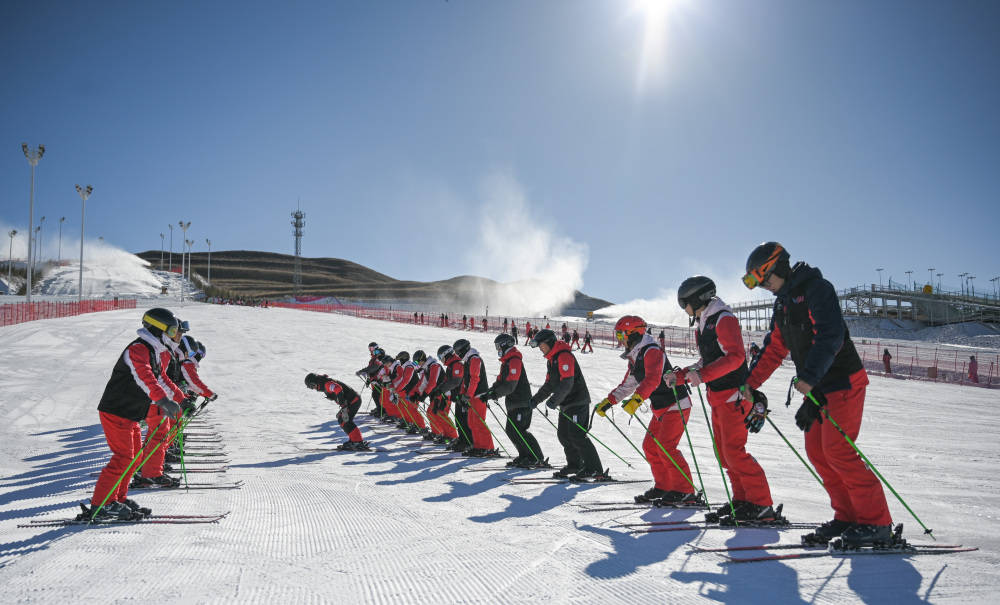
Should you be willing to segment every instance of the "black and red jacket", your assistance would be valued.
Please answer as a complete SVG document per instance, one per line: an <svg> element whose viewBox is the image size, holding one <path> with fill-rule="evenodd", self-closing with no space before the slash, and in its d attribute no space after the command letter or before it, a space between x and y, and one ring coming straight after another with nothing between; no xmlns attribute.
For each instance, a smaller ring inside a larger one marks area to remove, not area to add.
<svg viewBox="0 0 1000 605"><path fill-rule="evenodd" d="M426 361L423 365L422 379L417 388L420 395L432 395L441 383L445 374L445 367L433 357L428 357Z"/></svg>
<svg viewBox="0 0 1000 605"><path fill-rule="evenodd" d="M446 367L446 372L438 388L442 393L459 394L458 388L462 386L465 373L465 367L461 358L453 354L448 356L443 360Z"/></svg>
<svg viewBox="0 0 1000 605"><path fill-rule="evenodd" d="M138 338L128 345L116 362L98 407L99 411L137 422L146 418L151 403L163 399L170 399L177 403L183 402L185 397L182 391L167 375L167 369L173 357L171 350L159 338L154 336L146 329L139 329Z"/></svg>
<svg viewBox="0 0 1000 605"><path fill-rule="evenodd" d="M799 261L792 269L782 289L777 293L769 332L751 369L747 384L752 388L758 388L773 372L790 352L799 379L813 386L819 393L827 393L851 388L851 375L863 370L863 365L851 338L842 314L836 292L832 284L824 278L818 269Z"/></svg>
<svg viewBox="0 0 1000 605"><path fill-rule="evenodd" d="M471 347L463 359L465 370L465 374L462 385L461 393L469 398L478 398L488 390L488 382L483 361L477 350Z"/></svg>
<svg viewBox="0 0 1000 605"><path fill-rule="evenodd" d="M501 366L499 373L494 383L490 388L496 395L506 397L505 401L506 409L510 411L517 409L531 407L531 394L530 385L525 373L521 351L513 347L500 358Z"/></svg>
<svg viewBox="0 0 1000 605"><path fill-rule="evenodd" d="M621 357L628 359L628 369L621 383L609 393L608 398L612 404L616 405L634 393L645 399L649 399L653 410L676 408L677 400L674 394L676 392L681 401L681 409L690 408L689 387L685 384L680 384L673 388L669 387L663 378L664 369L672 368L663 349L659 347L650 334L644 334L639 342Z"/></svg>
<svg viewBox="0 0 1000 605"><path fill-rule="evenodd" d="M717 297L711 299L699 318L698 325L695 331L696 342L701 356L701 366L699 370L702 380L708 388L714 391L737 389L743 385L747 376L746 356L739 322L728 306Z"/></svg>
<svg viewBox="0 0 1000 605"><path fill-rule="evenodd" d="M531 399L532 406L546 400L551 395L552 399L551 403L564 409L580 406L590 406L590 395L582 372L579 365L568 344L561 341L557 341L546 356L547 362L547 369L546 382Z"/></svg>
<svg viewBox="0 0 1000 605"><path fill-rule="evenodd" d="M335 379L331 379L323 385L323 391L328 399L336 402L342 407L348 407L356 404L360 404L360 396L347 384Z"/></svg>

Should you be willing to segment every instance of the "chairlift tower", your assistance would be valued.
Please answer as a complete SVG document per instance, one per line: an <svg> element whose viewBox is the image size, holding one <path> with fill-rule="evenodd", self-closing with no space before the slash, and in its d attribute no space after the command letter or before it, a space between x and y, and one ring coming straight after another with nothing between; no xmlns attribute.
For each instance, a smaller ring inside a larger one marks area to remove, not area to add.
<svg viewBox="0 0 1000 605"><path fill-rule="evenodd" d="M301 266L301 242L303 234L304 222L305 213L298 209L290 215L295 219L290 223L294 226L295 247L295 251L293 281L293 296L296 297L300 296L302 283Z"/></svg>

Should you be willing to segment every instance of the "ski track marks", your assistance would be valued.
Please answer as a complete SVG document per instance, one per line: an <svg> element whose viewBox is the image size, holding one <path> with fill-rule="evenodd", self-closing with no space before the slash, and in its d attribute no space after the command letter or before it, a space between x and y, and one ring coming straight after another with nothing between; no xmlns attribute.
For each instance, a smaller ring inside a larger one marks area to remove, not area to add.
<svg viewBox="0 0 1000 605"><path fill-rule="evenodd" d="M1 329L0 420L0 577L6 602L40 603L116 601L282 603L688 603L718 601L742 603L991 602L1000 583L997 552L1000 541L996 435L1000 432L995 393L945 385L910 385L873 377L859 444L940 538L983 548L963 557L820 559L725 567L714 554L689 554L687 545L723 546L797 540L798 531L695 531L631 535L614 521L697 518L698 511L646 510L583 514L569 502L628 500L648 485L506 484L503 473L466 473L454 470L481 462L460 459L437 461L411 455L416 447L397 441L401 433L359 415L363 434L391 451L363 454L295 452L297 448L333 447L345 438L333 418L338 407L301 385L306 371L327 372L356 386L370 410L370 398L352 374L364 364L367 343L374 339L391 351L432 349L463 336L482 352L491 380L497 368L490 335L305 312L196 305L159 301L192 323L193 333L210 347L201 374L220 395L191 428L219 434L232 462L226 475L199 475L197 480L246 481L241 490L134 492L133 497L160 513L191 514L233 511L218 524L16 529L25 519L75 515L75 503L88 498L94 479L85 475L100 468L109 456L95 409L115 358L132 338L142 309L34 322ZM822 521L831 515L826 496L772 431L751 436L747 448L764 466L776 500L795 521ZM599 446L600 456L617 478L649 479L647 467L606 421L595 417L594 433L634 464L630 470ZM581 360L595 399L619 382L623 364L614 351L599 350ZM698 402L689 426L709 497L719 500L723 493ZM564 458L551 426L537 416L530 427L557 468ZM791 419L794 412L776 404L771 416L801 452L802 440ZM773 402L782 402L791 372L785 365L764 388ZM536 351L525 349L525 365L536 389L545 364ZM907 537L919 538L918 527L890 494L894 520L907 524ZM638 444L642 430L619 413L615 421ZM492 416L488 425L511 448Z"/></svg>

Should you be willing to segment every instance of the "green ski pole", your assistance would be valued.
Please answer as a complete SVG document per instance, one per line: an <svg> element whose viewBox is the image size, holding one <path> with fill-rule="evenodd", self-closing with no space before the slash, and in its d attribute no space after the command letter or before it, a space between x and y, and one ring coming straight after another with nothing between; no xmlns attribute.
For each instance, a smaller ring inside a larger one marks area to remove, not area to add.
<svg viewBox="0 0 1000 605"><path fill-rule="evenodd" d="M515 430L521 439L524 443L531 454L538 463L542 462L539 456L535 453L526 439L517 426L510 418L501 407L501 412L505 417L507 421ZM501 422L497 418L498 423Z"/></svg>
<svg viewBox="0 0 1000 605"><path fill-rule="evenodd" d="M635 468L617 453L598 438L590 433L589 429L583 427L569 416L560 408L559 410L560 414L571 422L585 433L585 435L592 437L600 444L630 468Z"/></svg>
<svg viewBox="0 0 1000 605"><path fill-rule="evenodd" d="M675 460L666 450L656 437L651 434L646 424L638 416L634 416L640 424L653 439L656 444L664 454L692 487L697 493L697 487L688 475L683 470Z"/></svg>
<svg viewBox="0 0 1000 605"><path fill-rule="evenodd" d="M717 445L707 411L703 396L699 384L696 388L698 393L706 422L713 445L714 451L727 496L734 523L738 526L738 521L736 520L735 509L723 468L721 464L721 455ZM680 369L675 367L675 371Z"/></svg>
<svg viewBox="0 0 1000 605"><path fill-rule="evenodd" d="M701 485L701 492L704 496L707 503L709 500L704 485L703 480L694 450L692 441L687 427L688 419L684 417L683 411L680 406L680 400L677 395L676 387L671 387L678 410L681 417L686 437L699 480L699 484Z"/></svg>
<svg viewBox="0 0 1000 605"><path fill-rule="evenodd" d="M143 446L120 476L111 489L97 508L93 509L91 517L87 524L91 523L98 513L104 506L109 498L114 493L124 477L128 474L142 454L145 444ZM166 420L167 416L163 416L160 422L150 435L154 434Z"/></svg>

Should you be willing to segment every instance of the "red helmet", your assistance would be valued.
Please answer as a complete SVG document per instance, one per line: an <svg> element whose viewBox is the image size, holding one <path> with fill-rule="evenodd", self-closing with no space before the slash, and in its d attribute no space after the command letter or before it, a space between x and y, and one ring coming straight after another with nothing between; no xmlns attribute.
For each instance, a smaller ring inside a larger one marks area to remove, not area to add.
<svg viewBox="0 0 1000 605"><path fill-rule="evenodd" d="M634 315L627 315L619 319L614 328L616 339L628 348L630 348L646 333L647 325L642 318Z"/></svg>

